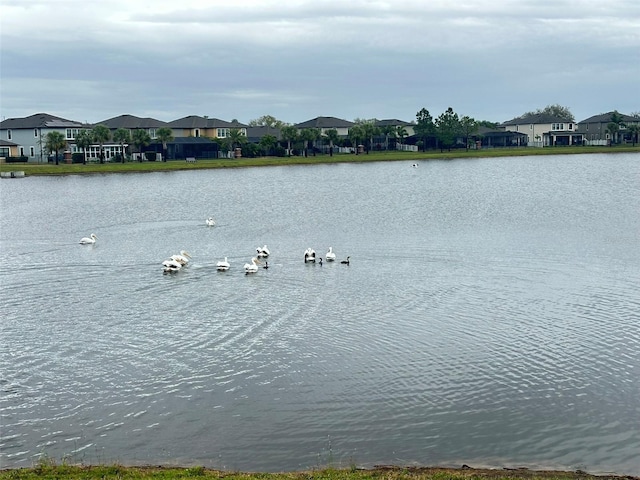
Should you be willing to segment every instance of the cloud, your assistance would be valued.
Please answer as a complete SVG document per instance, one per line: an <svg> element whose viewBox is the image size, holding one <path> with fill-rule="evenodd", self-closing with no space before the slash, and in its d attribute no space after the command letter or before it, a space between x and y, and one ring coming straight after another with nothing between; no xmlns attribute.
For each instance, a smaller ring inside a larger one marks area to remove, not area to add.
<svg viewBox="0 0 640 480"><path fill-rule="evenodd" d="M400 118L411 120L422 106L437 114L451 105L462 114L499 121L554 103L570 106L577 118L592 115L594 109L639 111L638 99L628 94L639 75L640 3L633 0L592 1L542 0L471 0L461 2L409 0L387 1L298 0L225 2L217 0L150 1L106 0L88 3L78 0L23 0L3 3L1 35L2 116L19 116L44 111L67 117L99 119L126 113L172 120L192 113L245 121L268 113L291 123L326 114L346 118Z"/></svg>

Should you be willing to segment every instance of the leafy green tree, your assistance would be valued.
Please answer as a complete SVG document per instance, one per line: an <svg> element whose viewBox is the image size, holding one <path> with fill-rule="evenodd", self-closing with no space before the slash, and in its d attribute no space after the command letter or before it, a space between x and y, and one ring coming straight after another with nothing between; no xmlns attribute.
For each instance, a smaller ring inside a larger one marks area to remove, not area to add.
<svg viewBox="0 0 640 480"><path fill-rule="evenodd" d="M422 108L416 115L416 125L414 128L415 134L423 140L423 151L426 151L426 146L428 142L428 138L435 136L435 127L432 116L426 108Z"/></svg>
<svg viewBox="0 0 640 480"><path fill-rule="evenodd" d="M132 134L132 142L137 148L140 155L140 162L142 162L143 156L143 148L151 143L151 138L149 134L146 130L140 129L135 129Z"/></svg>
<svg viewBox="0 0 640 480"><path fill-rule="evenodd" d="M100 154L99 152L100 159L100 163L105 163L104 144L111 140L111 132L109 128L105 125L99 124L92 129L92 133L94 142L99 144L100 148Z"/></svg>
<svg viewBox="0 0 640 480"><path fill-rule="evenodd" d="M267 134L262 137L259 142L260 147L262 148L266 155L270 155L273 149L277 143L277 138L273 135Z"/></svg>
<svg viewBox="0 0 640 480"><path fill-rule="evenodd" d="M323 136L329 143L330 151L329 149L330 155L331 156L333 156L333 150L334 146L339 140L339 135L337 129L333 128L334 129L329 129L325 130Z"/></svg>
<svg viewBox="0 0 640 480"><path fill-rule="evenodd" d="M617 139L620 127L617 123L613 122L609 122L605 130L607 132L610 134L610 144L612 144L617 143Z"/></svg>
<svg viewBox="0 0 640 480"><path fill-rule="evenodd" d="M356 124L349 129L348 134L349 138L351 141L352 145L355 149L355 153L359 155L359 148L358 148L360 141L366 137L366 134L362 125Z"/></svg>
<svg viewBox="0 0 640 480"><path fill-rule="evenodd" d="M131 144L131 135L129 129L119 128L113 133L113 140L118 143L119 143L120 147L121 155L121 160L123 164L125 161L125 144Z"/></svg>
<svg viewBox="0 0 640 480"><path fill-rule="evenodd" d="M164 162L168 161L167 160L167 154L166 154L168 142L172 141L174 137L172 131L169 127L160 127L156 132L156 139L162 143L163 154L162 157Z"/></svg>
<svg viewBox="0 0 640 480"><path fill-rule="evenodd" d="M59 163L58 156L58 152L65 149L67 145L67 141L62 133L57 131L53 131L46 134L45 147L49 153L55 152L55 164L58 165Z"/></svg>
<svg viewBox="0 0 640 480"><path fill-rule="evenodd" d="M269 128L280 129L286 125L286 123L270 115L265 115L255 119L249 121L248 125L252 127L260 126L264 126Z"/></svg>
<svg viewBox="0 0 640 480"><path fill-rule="evenodd" d="M558 104L554 104L552 105L548 105L544 108L532 112L528 112L523 115L524 116L530 115L545 114L565 119L571 122L575 122L575 118L568 107L562 106Z"/></svg>
<svg viewBox="0 0 640 480"><path fill-rule="evenodd" d="M446 111L441 114L435 121L436 131L437 136L440 143L440 148L442 152L446 147L449 151L453 145L456 138L460 131L460 122L457 113L456 114L450 106Z"/></svg>
<svg viewBox="0 0 640 480"><path fill-rule="evenodd" d="M93 145L93 136L91 131L82 129L76 134L75 141L77 147L83 149L83 163L86 164L87 162L87 149Z"/></svg>
<svg viewBox="0 0 640 480"><path fill-rule="evenodd" d="M297 129L293 126L288 125L281 128L281 136L283 140L287 142L287 155L291 157L291 145L297 141L299 137L299 133Z"/></svg>
<svg viewBox="0 0 640 480"><path fill-rule="evenodd" d="M475 119L468 116L463 116L460 120L459 124L460 126L460 132L465 139L465 143L467 151L469 148L469 137L478 131L478 125Z"/></svg>

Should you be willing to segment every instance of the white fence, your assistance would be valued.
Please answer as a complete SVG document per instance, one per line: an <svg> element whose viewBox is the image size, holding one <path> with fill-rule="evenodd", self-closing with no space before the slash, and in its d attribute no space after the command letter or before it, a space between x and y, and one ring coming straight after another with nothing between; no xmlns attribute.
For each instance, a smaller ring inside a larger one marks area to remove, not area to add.
<svg viewBox="0 0 640 480"><path fill-rule="evenodd" d="M584 144L588 146L608 146L609 142L610 141L605 139L603 140L586 140Z"/></svg>

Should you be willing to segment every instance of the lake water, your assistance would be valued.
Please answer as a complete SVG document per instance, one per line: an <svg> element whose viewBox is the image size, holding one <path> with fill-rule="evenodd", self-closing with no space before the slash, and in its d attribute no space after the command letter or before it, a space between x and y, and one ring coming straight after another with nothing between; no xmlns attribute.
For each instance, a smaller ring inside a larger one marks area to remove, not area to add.
<svg viewBox="0 0 640 480"><path fill-rule="evenodd" d="M616 154L437 161L421 162L417 169L404 162L275 167L119 175L32 177L0 181L1 203L2 297L0 387L1 467L30 467L42 457L88 463L201 465L228 470L283 471L331 466L420 465L561 468L640 475L640 154ZM163 274L160 262L183 248L193 256L189 265L176 274ZM350 255L350 263L304 264L303 253L310 246L323 256L331 245L341 261ZM267 268L245 276L242 266L266 243L271 252ZM94 232L99 239L95 245L79 245L79 239ZM215 263L227 255L231 270L216 272ZM215 216L216 227L204 225L208 216Z"/></svg>

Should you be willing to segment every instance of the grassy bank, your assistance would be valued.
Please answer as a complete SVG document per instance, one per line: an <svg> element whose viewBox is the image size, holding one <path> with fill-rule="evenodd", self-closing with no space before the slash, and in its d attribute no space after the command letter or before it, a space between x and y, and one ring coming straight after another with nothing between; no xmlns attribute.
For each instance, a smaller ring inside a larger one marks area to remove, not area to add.
<svg viewBox="0 0 640 480"><path fill-rule="evenodd" d="M45 479L68 480L76 479L93 480L125 479L136 480L174 480L190 478L238 480L484 480L577 480L638 479L638 477L609 475L594 475L579 471L537 471L525 469L501 469L503 470L463 468L458 469L440 468L420 468L380 467L372 469L334 469L330 468L290 473L253 473L231 472L208 469L201 467L182 468L160 467L89 466L52 465L42 464L32 468L5 470L0 471L0 480L18 480Z"/></svg>
<svg viewBox="0 0 640 480"><path fill-rule="evenodd" d="M75 164L62 163L58 165L52 164L16 163L0 164L0 172L24 171L26 176L37 175L60 175L139 172L206 169L219 168L233 168L280 165L300 165L305 164L388 161L423 161L449 159L518 156L605 153L615 153L640 152L640 146L590 147L519 148L509 148L499 149L441 152L437 151L419 152L375 152L357 155L353 154L323 155L304 157L274 157L198 160L197 164L181 161L155 162L143 162Z"/></svg>

